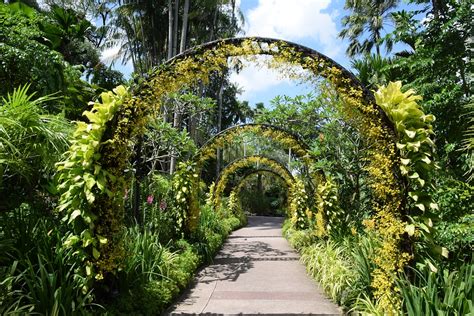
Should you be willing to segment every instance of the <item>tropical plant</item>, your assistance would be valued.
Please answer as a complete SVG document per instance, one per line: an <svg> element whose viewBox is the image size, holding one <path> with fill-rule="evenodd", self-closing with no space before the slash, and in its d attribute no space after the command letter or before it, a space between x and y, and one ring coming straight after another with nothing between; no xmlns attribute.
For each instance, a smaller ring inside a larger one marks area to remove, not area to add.
<svg viewBox="0 0 474 316"><path fill-rule="evenodd" d="M60 158L61 153L67 148L70 125L63 117L45 114L43 108L46 103L56 99L52 96L35 98L36 93L28 93L30 86L26 85L18 88L0 99L0 191L3 197L0 209L17 207L23 201L35 201L35 191L43 187L47 187L54 169L54 165Z"/></svg>
<svg viewBox="0 0 474 316"><path fill-rule="evenodd" d="M393 81L394 75L390 68L391 60L375 54L367 54L360 59L356 59L351 61L352 66L356 71L356 73L360 81L369 88L376 90L375 89L379 86L388 84L389 81Z"/></svg>
<svg viewBox="0 0 474 316"><path fill-rule="evenodd" d="M343 248L339 246L332 241L321 241L302 249L301 256L301 261L306 265L308 273L317 281L321 284L322 287L329 296L331 298L339 304L347 306L357 297L357 293L353 285L357 280L357 275L353 273L353 264L348 255L344 252Z"/></svg>
<svg viewBox="0 0 474 316"><path fill-rule="evenodd" d="M391 12L398 4L399 0L346 0L345 5L345 9L351 10L351 15L344 17L342 21L344 28L338 35L342 38L346 38L350 40L349 46L345 52L351 57L363 53L370 54L374 46L378 56L382 55L380 49L384 39L383 33L384 28L391 19ZM392 49L393 42L385 40L385 45L388 52Z"/></svg>
<svg viewBox="0 0 474 316"><path fill-rule="evenodd" d="M394 58L390 68L397 74L397 80L403 80L409 88L416 90L423 98L423 109L437 117L437 122L433 127L437 136L435 140L443 169L454 175L460 180L465 180L465 174L469 167L466 155L459 154L465 132L469 126L469 110L465 107L472 95L472 84L469 84L468 74L473 73L473 65L470 44L470 34L472 34L472 8L469 2L463 1L439 1L435 0L423 7L421 12L417 10L399 15L394 32L394 41L410 42L411 50L400 54L399 58ZM424 18L419 18L424 12ZM419 1L425 3L429 1Z"/></svg>
<svg viewBox="0 0 474 316"><path fill-rule="evenodd" d="M62 231L56 220L50 216L32 208L26 204L9 212L2 212L0 229L4 233L0 235L0 244L7 242L6 256L0 263L0 270L5 278L0 284L0 312L4 315L16 315L20 313L51 315L89 314L95 307L91 305L93 298L92 292L84 288L86 280L76 273L80 264L74 255L72 249L65 249L62 244Z"/></svg>
<svg viewBox="0 0 474 316"><path fill-rule="evenodd" d="M399 286L401 290L403 301L402 305L404 313L408 315L471 315L474 311L474 265L472 262L462 266L458 271L454 271L442 270L437 272L433 272L426 267L420 270L415 270L415 280L411 282L407 276L402 277L399 281Z"/></svg>
<svg viewBox="0 0 474 316"><path fill-rule="evenodd" d="M469 119L468 124L468 128L465 134L465 138L463 142L463 150L467 151L468 159L467 163L468 165L468 169L465 174L469 176L467 180L470 181L474 180L474 98L471 97L470 104L469 102L466 106L470 112L468 114Z"/></svg>

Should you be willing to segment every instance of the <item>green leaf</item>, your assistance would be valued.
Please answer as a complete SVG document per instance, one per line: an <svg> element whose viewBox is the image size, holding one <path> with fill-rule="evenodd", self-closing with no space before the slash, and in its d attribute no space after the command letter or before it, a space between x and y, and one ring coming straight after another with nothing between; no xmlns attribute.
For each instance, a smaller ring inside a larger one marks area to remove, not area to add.
<svg viewBox="0 0 474 316"><path fill-rule="evenodd" d="M410 224L405 227L405 231L407 232L409 236L413 236L415 232L415 225L411 224Z"/></svg>
<svg viewBox="0 0 474 316"><path fill-rule="evenodd" d="M405 134L410 138L412 139L415 138L416 134L416 131L410 130L406 129L408 130L405 130Z"/></svg>
<svg viewBox="0 0 474 316"><path fill-rule="evenodd" d="M439 270L432 264L432 262L428 260L427 263L430 269L433 273L435 273Z"/></svg>
<svg viewBox="0 0 474 316"><path fill-rule="evenodd" d="M74 235L69 237L63 242L63 245L67 248L72 246L76 244L80 239L78 236Z"/></svg>
<svg viewBox="0 0 474 316"><path fill-rule="evenodd" d="M409 195L415 202L418 201L419 196L417 192L410 192L408 193Z"/></svg>
<svg viewBox="0 0 474 316"><path fill-rule="evenodd" d="M94 186L96 184L96 180L91 175L86 173L85 175L84 173L84 178L86 185L87 189L91 190Z"/></svg>
<svg viewBox="0 0 474 316"><path fill-rule="evenodd" d="M98 239L100 244L106 244L108 240L106 240L108 239L102 236L98 235L97 234L97 239Z"/></svg>
<svg viewBox="0 0 474 316"><path fill-rule="evenodd" d="M425 205L422 203L418 203L414 205L416 206L416 207L423 211L425 211Z"/></svg>
<svg viewBox="0 0 474 316"><path fill-rule="evenodd" d="M449 256L449 252L447 248L443 247L442 246L441 254L443 257L448 258Z"/></svg>
<svg viewBox="0 0 474 316"><path fill-rule="evenodd" d="M400 160L403 165L408 165L411 161L411 159L407 159L401 158Z"/></svg>
<svg viewBox="0 0 474 316"><path fill-rule="evenodd" d="M437 203L431 202L429 205L432 210L439 210L439 207Z"/></svg>
<svg viewBox="0 0 474 316"><path fill-rule="evenodd" d="M81 210L77 209L73 211L69 217L68 224L69 224L73 221L79 216L81 215Z"/></svg>
<svg viewBox="0 0 474 316"><path fill-rule="evenodd" d="M95 195L89 190L85 188L84 190L86 197L87 200L89 204L92 204L95 200Z"/></svg>
<svg viewBox="0 0 474 316"><path fill-rule="evenodd" d="M100 253L94 246L92 249L92 253L94 258L97 259L100 257Z"/></svg>

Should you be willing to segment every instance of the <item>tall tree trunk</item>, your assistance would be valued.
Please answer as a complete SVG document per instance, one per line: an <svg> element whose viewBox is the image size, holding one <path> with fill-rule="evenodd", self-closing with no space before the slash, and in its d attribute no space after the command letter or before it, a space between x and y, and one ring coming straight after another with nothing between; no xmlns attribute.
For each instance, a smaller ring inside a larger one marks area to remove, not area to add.
<svg viewBox="0 0 474 316"><path fill-rule="evenodd" d="M169 31L168 38L168 59L170 59L177 54L177 40L178 20L179 0L175 0L174 5L174 11L173 9L173 5L171 0L168 1L169 18L168 31ZM169 174L171 175L174 173L176 165L176 153L173 149L170 154L170 163ZM179 111L176 107L173 117L173 127L178 129L180 118Z"/></svg>
<svg viewBox="0 0 474 316"><path fill-rule="evenodd" d="M224 83L225 73L223 72L221 77L221 81L218 96L218 112L217 129L217 133L220 133L222 130L222 117L223 101ZM220 173L221 167L222 155L222 151L219 149L217 149L216 164L216 179L217 179Z"/></svg>
<svg viewBox="0 0 474 316"><path fill-rule="evenodd" d="M155 18L156 16L154 11L152 8L151 12L152 12L151 18L152 36L152 44L151 42L152 48L152 66L154 66L158 64L158 59L159 61L157 50L156 48L157 46L156 32L159 30L155 30Z"/></svg>
<svg viewBox="0 0 474 316"><path fill-rule="evenodd" d="M216 4L216 7L214 13L213 22L211 26L211 29L209 41L213 41L215 38L215 31L217 27L217 24L220 0L218 0Z"/></svg>
<svg viewBox="0 0 474 316"><path fill-rule="evenodd" d="M182 53L186 48L187 35L188 19L189 8L190 4L190 0L185 0L184 7L182 25L180 43L179 53Z"/></svg>
<svg viewBox="0 0 474 316"><path fill-rule="evenodd" d="M172 44L173 50L173 56L177 55L178 51L177 52L178 46L178 33L179 13L179 0L175 0L174 18L173 33L173 46Z"/></svg>
<svg viewBox="0 0 474 316"><path fill-rule="evenodd" d="M173 6L172 0L168 0L168 16L169 20L168 27L168 53L167 58L170 59L173 57L173 27L174 23Z"/></svg>
<svg viewBox="0 0 474 316"><path fill-rule="evenodd" d="M173 123L173 128L180 130L181 116L179 112L179 109L176 109L174 114ZM170 168L169 173L171 176L174 172L176 168L176 152L173 150L172 149L170 163Z"/></svg>

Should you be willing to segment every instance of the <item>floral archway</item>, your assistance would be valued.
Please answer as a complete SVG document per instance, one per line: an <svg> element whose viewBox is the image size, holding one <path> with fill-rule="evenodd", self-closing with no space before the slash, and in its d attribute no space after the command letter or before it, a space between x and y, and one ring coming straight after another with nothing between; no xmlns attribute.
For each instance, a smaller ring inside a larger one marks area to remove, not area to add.
<svg viewBox="0 0 474 316"><path fill-rule="evenodd" d="M228 68L229 58L240 58L277 69L290 78L305 79L292 66L297 65L313 74L330 82L342 101L344 120L355 127L371 146L368 156L369 163L367 169L371 179L370 184L374 197L374 215L371 227L378 235L382 246L377 248L375 256L377 268L372 279L376 297L386 301L386 305L393 305L390 298L395 287L392 276L403 268L411 258L406 231L409 210L408 195L417 201L417 206L421 211L435 207L427 195L412 193L425 185L423 167L431 164L428 154L415 159L415 154L424 146L430 146L423 129L429 129L430 117L416 114L421 124L403 123L403 115L414 115L417 105L410 92L402 93L399 88L389 87L375 100L373 94L362 85L350 72L328 57L312 49L290 42L266 38L250 37L220 40L193 48L177 56L155 69L150 76L128 90L122 87L101 95L101 101L95 102L91 111L85 112L90 123L78 122L70 150L66 153L64 162L59 164L59 178L61 194L58 209L70 227L66 244L76 249L84 264L84 275L92 279L100 279L120 266L120 259L123 255L120 240L124 206L123 195L126 186L124 174L133 151L134 140L143 133L150 116L159 110L165 96L195 84L209 82L211 73L221 72ZM187 169L197 179L196 166L191 164ZM254 57L263 54L272 57L261 61ZM413 190L409 189L414 179L420 180ZM188 196L183 196L183 203L189 201ZM403 103L404 109L393 109Z"/></svg>

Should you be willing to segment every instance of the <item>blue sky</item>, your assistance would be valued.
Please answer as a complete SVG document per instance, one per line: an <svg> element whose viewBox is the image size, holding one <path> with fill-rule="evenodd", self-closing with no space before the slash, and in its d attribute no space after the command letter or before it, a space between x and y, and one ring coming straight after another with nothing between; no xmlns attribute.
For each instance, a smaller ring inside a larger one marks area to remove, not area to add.
<svg viewBox="0 0 474 316"><path fill-rule="evenodd" d="M277 38L295 42L316 50L328 56L346 68L350 69L350 62L344 53L349 43L339 38L338 34L342 28L341 23L342 17L348 14L344 9L344 0L236 0L245 17L244 36L257 36ZM251 106L258 102L263 102L267 105L271 99L278 95L294 95L310 93L312 88L307 85L300 85L287 79L283 79L276 73L270 70L258 68L254 65L250 65L238 74L232 74L231 78L242 90L242 94L238 96L240 100L248 100ZM132 72L131 62L121 67L117 62L116 68L128 75ZM401 47L395 47L394 51L399 51ZM402 7L406 9L407 5L403 4ZM109 50L110 54L114 49Z"/></svg>
<svg viewBox="0 0 474 316"><path fill-rule="evenodd" d="M349 67L350 63L345 54L347 43L338 38L338 34L341 28L340 21L345 14L343 10L344 0L240 0L240 7L245 17L245 35L277 38L292 41L314 49L328 56L345 67ZM232 74L231 79L243 89L243 93L238 97L242 100L248 100L251 106L258 102L268 103L275 96L284 94L292 96L300 94L305 94L311 91L311 87L307 85L299 85L295 82L280 78L278 74L270 70L257 68L251 65L238 74Z"/></svg>

